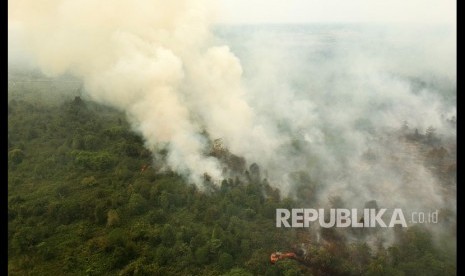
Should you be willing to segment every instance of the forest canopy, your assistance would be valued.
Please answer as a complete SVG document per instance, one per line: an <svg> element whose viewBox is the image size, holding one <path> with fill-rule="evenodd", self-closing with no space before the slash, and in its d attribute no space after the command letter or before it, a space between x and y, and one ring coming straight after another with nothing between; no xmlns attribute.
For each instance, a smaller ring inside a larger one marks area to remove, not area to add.
<svg viewBox="0 0 465 276"><path fill-rule="evenodd" d="M445 249L437 246L431 234L421 227L410 227L397 232L399 239L389 247L374 250L362 241L350 242L333 229L322 233L322 241L317 241L309 229L284 229L275 227L275 208L290 208L302 206L298 198L286 197L260 177L259 163L245 166L239 157L233 157L238 168L244 168L243 177L223 180L219 185L208 184L209 180L205 179L205 189L201 190L173 171L158 171L151 154L144 146L143 139L132 131L122 112L76 97L53 104L28 99L22 95L10 96L8 109L8 275L221 275L455 275L455 258ZM270 254L277 251L287 251L304 242L310 260L305 264L292 260L284 260L272 265L270 261Z"/></svg>

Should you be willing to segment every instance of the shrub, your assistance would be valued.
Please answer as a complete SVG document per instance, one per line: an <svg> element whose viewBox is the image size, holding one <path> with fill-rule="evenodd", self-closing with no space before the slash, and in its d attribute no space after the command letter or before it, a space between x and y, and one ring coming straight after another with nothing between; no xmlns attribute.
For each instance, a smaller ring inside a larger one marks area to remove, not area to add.
<svg viewBox="0 0 465 276"><path fill-rule="evenodd" d="M20 149L14 149L10 151L9 151L8 155L9 161L10 161L14 164L20 164L23 160L25 157L25 156L24 152Z"/></svg>
<svg viewBox="0 0 465 276"><path fill-rule="evenodd" d="M107 216L107 226L112 227L120 224L120 219L119 215L117 211L113 209L112 209L108 211Z"/></svg>

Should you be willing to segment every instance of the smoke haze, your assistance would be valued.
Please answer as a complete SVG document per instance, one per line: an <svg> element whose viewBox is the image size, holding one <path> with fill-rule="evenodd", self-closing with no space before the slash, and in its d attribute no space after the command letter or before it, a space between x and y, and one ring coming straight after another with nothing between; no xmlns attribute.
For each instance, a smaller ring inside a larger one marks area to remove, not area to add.
<svg viewBox="0 0 465 276"><path fill-rule="evenodd" d="M169 147L168 164L173 169L191 177L192 181L199 183L204 171L216 179L221 178L221 169L216 161L205 156L208 143L201 134L204 129L215 138L222 137L229 149L247 157L254 143L265 140L265 130L255 125L253 112L243 98L244 91L241 85L241 66L237 58L232 54L227 46L212 46L209 28L214 8L211 1L195 1L120 1L116 2L104 1L47 1L39 4L33 1L12 1L9 6L10 24L10 56L18 56L18 48L31 55L35 62L46 74L55 75L70 73L82 78L90 98L99 102L111 105L126 111L134 129L142 134L149 148L155 150L158 145Z"/></svg>
<svg viewBox="0 0 465 276"><path fill-rule="evenodd" d="M445 199L439 179L431 173L420 159L421 148L398 140L394 134L407 120L410 132L416 129L423 134L431 125L443 141L455 141L455 127L447 122L455 116L456 70L455 28L447 25L429 26L304 25L282 26L217 26L212 30L217 15L213 1L202 0L190 1L80 1L51 0L47 1L9 1L9 63L27 61L39 66L44 73L54 76L69 73L82 78L88 98L125 111L135 131L143 135L147 147L155 152L165 146L168 150L167 163L171 169L189 177L190 181L200 185L205 172L218 182L224 177L221 164L208 154L210 142L205 133L212 139L222 138L224 144L233 154L245 157L247 164L258 163L270 184L281 189L284 194L298 196L300 187L310 186L319 203L326 204L331 196L340 196L349 207L363 207L363 202L374 199L383 207L422 210L445 208L455 209L455 200ZM451 160L456 158L452 148L447 148ZM367 151L376 158L365 159Z"/></svg>

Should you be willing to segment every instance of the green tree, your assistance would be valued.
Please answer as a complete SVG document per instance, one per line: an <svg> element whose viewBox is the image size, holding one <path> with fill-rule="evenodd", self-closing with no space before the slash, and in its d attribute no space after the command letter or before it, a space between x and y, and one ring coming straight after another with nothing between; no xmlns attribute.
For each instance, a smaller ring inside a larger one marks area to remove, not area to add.
<svg viewBox="0 0 465 276"><path fill-rule="evenodd" d="M233 257L229 254L225 252L222 252L220 256L218 262L222 269L229 269L234 265L234 261Z"/></svg>
<svg viewBox="0 0 465 276"><path fill-rule="evenodd" d="M253 276L253 274L244 269L240 268L233 268L228 272L222 275L223 276Z"/></svg>
<svg viewBox="0 0 465 276"><path fill-rule="evenodd" d="M8 155L9 161L14 164L19 164L24 160L25 156L24 152L20 149L14 149L10 151L9 150Z"/></svg>

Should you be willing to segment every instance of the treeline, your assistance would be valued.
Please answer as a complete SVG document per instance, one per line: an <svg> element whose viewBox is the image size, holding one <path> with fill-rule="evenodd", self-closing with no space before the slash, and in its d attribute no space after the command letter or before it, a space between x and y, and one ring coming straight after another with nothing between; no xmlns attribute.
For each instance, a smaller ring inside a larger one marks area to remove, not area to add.
<svg viewBox="0 0 465 276"><path fill-rule="evenodd" d="M8 106L8 275L263 275L455 275L455 262L434 246L431 235L421 229L412 228L402 233L402 241L389 248L374 252L364 243L351 244L326 234L327 244L311 246L311 262L305 265L292 259L270 264L270 253L280 250L286 251L308 234L308 230L275 228L275 208L292 208L300 205L290 198L284 198L264 180L254 177L259 169L256 164L248 167L243 177L225 180L217 187L207 179L202 191L173 172L158 172L156 163L152 164L152 154L144 147L142 138L131 131L121 112L77 98L62 105L48 106L12 99Z"/></svg>

